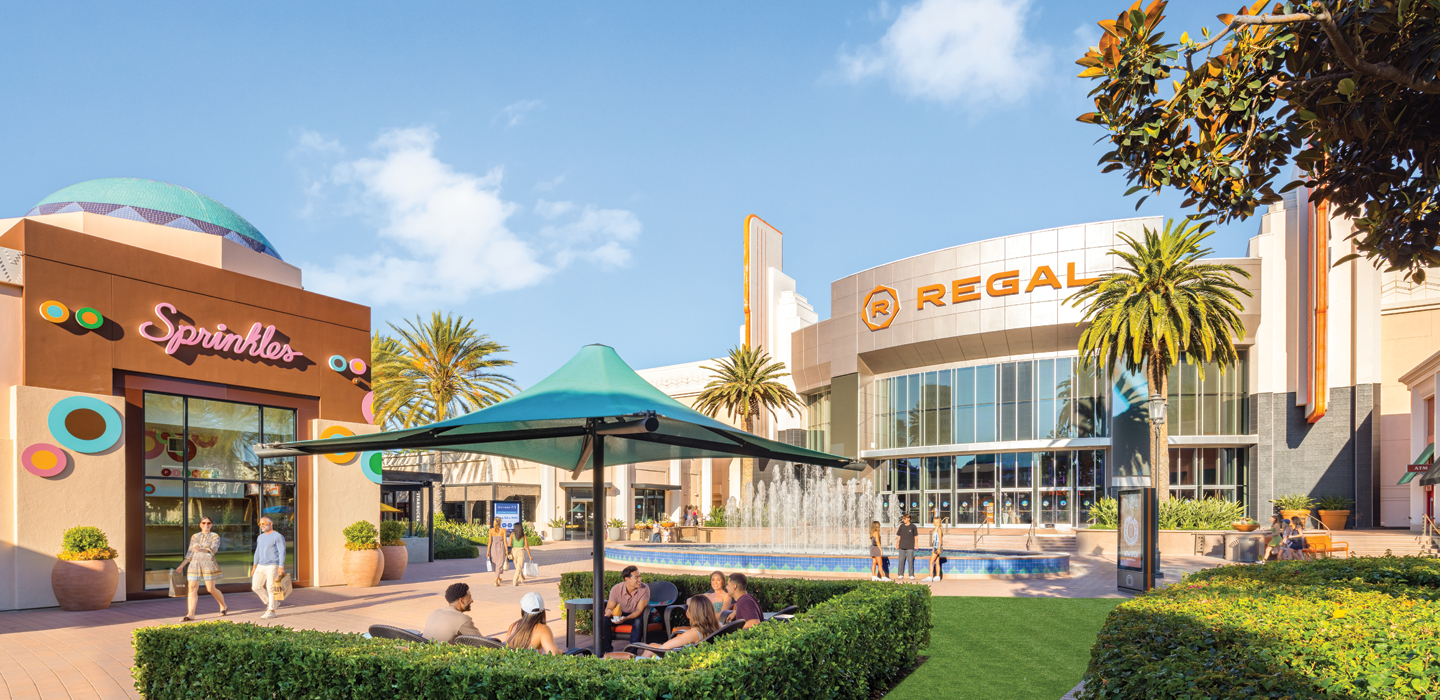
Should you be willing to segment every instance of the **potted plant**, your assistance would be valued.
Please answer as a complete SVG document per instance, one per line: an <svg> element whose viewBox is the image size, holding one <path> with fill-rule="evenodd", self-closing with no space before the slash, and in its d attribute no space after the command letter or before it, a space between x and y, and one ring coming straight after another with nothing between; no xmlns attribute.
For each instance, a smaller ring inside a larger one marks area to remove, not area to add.
<svg viewBox="0 0 1440 700"><path fill-rule="evenodd" d="M1274 506L1280 509L1282 518L1287 519L1298 516L1303 520L1308 519L1311 510L1315 505L1315 501L1307 495L1301 494L1282 495L1270 501Z"/></svg>
<svg viewBox="0 0 1440 700"><path fill-rule="evenodd" d="M115 561L119 552L109 547L107 536L97 527L72 527L63 534L62 549L52 570L52 590L62 610L71 611L101 610L109 607L118 587L119 577L118 567Z"/></svg>
<svg viewBox="0 0 1440 700"><path fill-rule="evenodd" d="M386 520L381 522L379 531L380 535L380 550L382 554L383 562L381 580L401 580L408 565L408 551L402 538L404 526L399 520Z"/></svg>
<svg viewBox="0 0 1440 700"><path fill-rule="evenodd" d="M342 572L348 587L372 587L378 585L384 570L384 558L377 540L377 530L371 522L361 520L343 529L346 551L342 563Z"/></svg>
<svg viewBox="0 0 1440 700"><path fill-rule="evenodd" d="M621 530L624 526L623 520L616 518L612 518L607 523L607 539L613 541L617 541L621 539Z"/></svg>
<svg viewBox="0 0 1440 700"><path fill-rule="evenodd" d="M1320 499L1316 504L1321 522L1328 528L1332 530L1344 530L1350 513L1349 508L1353 501L1343 496L1327 496Z"/></svg>
<svg viewBox="0 0 1440 700"><path fill-rule="evenodd" d="M1240 532L1251 532L1259 528L1259 523L1253 519L1247 516L1231 522L1231 527Z"/></svg>
<svg viewBox="0 0 1440 700"><path fill-rule="evenodd" d="M567 524L565 520L561 518L555 518L547 522L547 525L550 530L550 536L552 541L563 541L566 536L566 528Z"/></svg>

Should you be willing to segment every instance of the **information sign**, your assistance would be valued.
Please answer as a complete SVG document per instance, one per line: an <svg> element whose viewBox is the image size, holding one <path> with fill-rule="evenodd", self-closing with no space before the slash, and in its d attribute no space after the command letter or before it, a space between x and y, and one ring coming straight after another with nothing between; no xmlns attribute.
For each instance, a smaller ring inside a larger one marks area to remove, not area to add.
<svg viewBox="0 0 1440 700"><path fill-rule="evenodd" d="M1120 491L1118 500L1119 520L1117 550L1117 586L1120 590L1143 592L1150 590L1153 586L1155 576L1157 535L1158 531L1156 493L1153 488Z"/></svg>
<svg viewBox="0 0 1440 700"><path fill-rule="evenodd" d="M494 516L500 519L502 528L509 530L516 526L520 522L521 516L521 504L517 502L494 502Z"/></svg>

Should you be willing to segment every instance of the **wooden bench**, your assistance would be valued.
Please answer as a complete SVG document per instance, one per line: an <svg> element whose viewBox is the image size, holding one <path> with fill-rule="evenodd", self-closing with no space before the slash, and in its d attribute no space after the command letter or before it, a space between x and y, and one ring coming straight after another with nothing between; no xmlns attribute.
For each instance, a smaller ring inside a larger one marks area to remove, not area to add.
<svg viewBox="0 0 1440 700"><path fill-rule="evenodd" d="M1350 557L1349 544L1345 542L1335 543L1329 535L1305 535L1306 546L1301 552L1307 558L1313 558L1322 553L1328 558L1330 554L1343 551L1348 559Z"/></svg>

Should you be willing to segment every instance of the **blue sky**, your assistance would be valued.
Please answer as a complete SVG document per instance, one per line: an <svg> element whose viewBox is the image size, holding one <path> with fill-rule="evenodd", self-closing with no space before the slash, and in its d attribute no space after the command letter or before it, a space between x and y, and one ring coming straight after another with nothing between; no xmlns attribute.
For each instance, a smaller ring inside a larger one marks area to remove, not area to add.
<svg viewBox="0 0 1440 700"><path fill-rule="evenodd" d="M96 177L146 177L191 187L232 207L264 232L287 260L304 268L307 287L373 306L375 326L439 309L466 315L511 350L515 377L525 386L546 375L587 342L610 343L637 369L716 356L735 343L741 318L741 224L755 213L786 233L786 269L823 317L829 316L829 282L876 264L974 240L1068 224L1138 215L1121 176L1099 174L1099 130L1073 121L1089 107L1075 61L1124 3L923 0L919 2L696 3L7 3L0 21L16 30L0 50L0 84L10 108L1 113L0 215L17 216L55 189ZM1223 228L1212 241L1221 255L1243 255L1254 220ZM1176 6L1167 24L1194 32L1224 7ZM1151 198L1138 214L1176 215L1180 197Z"/></svg>

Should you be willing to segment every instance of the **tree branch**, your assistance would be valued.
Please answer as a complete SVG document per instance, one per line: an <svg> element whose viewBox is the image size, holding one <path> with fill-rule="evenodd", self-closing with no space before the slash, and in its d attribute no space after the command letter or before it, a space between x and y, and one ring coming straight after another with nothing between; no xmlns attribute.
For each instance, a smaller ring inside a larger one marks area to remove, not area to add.
<svg viewBox="0 0 1440 700"><path fill-rule="evenodd" d="M1308 13L1294 13L1282 15L1253 15L1237 16L1219 33L1207 41L1187 51L1187 59L1193 54L1210 47L1229 33L1240 26L1254 26L1288 24L1309 21L1314 21L1320 19L1320 15Z"/></svg>
<svg viewBox="0 0 1440 700"><path fill-rule="evenodd" d="M1375 64L1365 61L1357 56L1352 48L1341 34L1327 3L1321 1L1323 13L1317 16L1322 29L1330 40L1340 60L1357 73L1379 78L1428 94L1440 94L1440 84L1430 80L1417 79L1386 63Z"/></svg>

